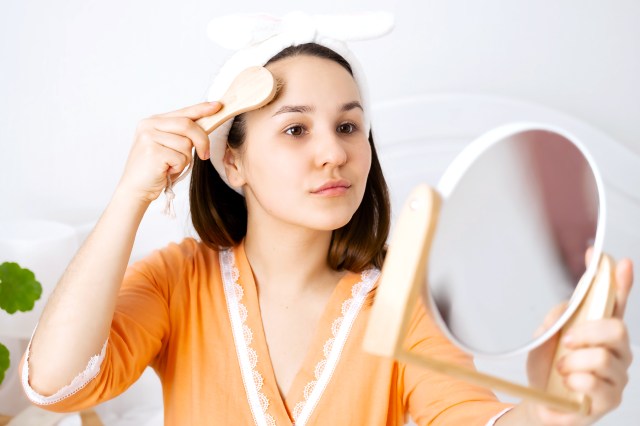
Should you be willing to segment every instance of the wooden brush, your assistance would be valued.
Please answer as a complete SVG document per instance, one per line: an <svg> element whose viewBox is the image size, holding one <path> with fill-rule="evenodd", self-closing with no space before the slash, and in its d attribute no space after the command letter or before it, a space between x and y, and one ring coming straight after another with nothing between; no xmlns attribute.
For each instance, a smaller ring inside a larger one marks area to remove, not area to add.
<svg viewBox="0 0 640 426"><path fill-rule="evenodd" d="M219 111L212 115L198 119L196 122L208 135L210 133L223 123L233 117L245 112L257 109L269 103L275 96L278 90L279 86L272 74L265 67L255 66L246 69L239 74L233 81L229 88L219 101L222 103L222 107Z"/></svg>
<svg viewBox="0 0 640 426"><path fill-rule="evenodd" d="M200 118L196 122L208 135L222 124L231 118L245 112L257 109L269 103L276 95L281 86L267 69L259 66L255 66L246 69L237 75L226 92L219 101L222 105L221 109L213 115ZM164 191L166 198L164 213L170 217L175 218L173 203L175 196L173 186L187 175L193 166L193 160L174 181L167 174L167 185Z"/></svg>

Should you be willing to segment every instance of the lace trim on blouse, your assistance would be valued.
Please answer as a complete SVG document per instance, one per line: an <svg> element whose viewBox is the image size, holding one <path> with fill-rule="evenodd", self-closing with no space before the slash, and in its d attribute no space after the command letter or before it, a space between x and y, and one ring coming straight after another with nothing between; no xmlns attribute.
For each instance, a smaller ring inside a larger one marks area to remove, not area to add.
<svg viewBox="0 0 640 426"><path fill-rule="evenodd" d="M100 353L90 358L84 371L78 375L67 385L58 390L56 393L50 396L44 396L35 391L29 384L29 360L31 341L30 341L26 351L25 361L21 378L23 387L29 400L38 405L49 405L57 403L81 390L92 380L97 376L100 371L100 367L104 358L108 341L104 343Z"/></svg>
<svg viewBox="0 0 640 426"><path fill-rule="evenodd" d="M237 354L241 369L243 382L255 423L260 426L277 426L273 417L267 412L270 404L268 397L261 391L264 381L263 377L257 370L258 356L256 351L251 346L253 338L253 332L246 324L248 313L247 309L241 301L244 294L243 288L238 284L239 272L236 266L233 251L229 249L219 253L225 296Z"/></svg>
<svg viewBox="0 0 640 426"><path fill-rule="evenodd" d="M511 407L510 407L503 410L489 420L489 422L485 425L488 426L494 426L497 420L500 418L509 411L511 410Z"/></svg>
<svg viewBox="0 0 640 426"><path fill-rule="evenodd" d="M293 415L296 426L305 425L319 401L333 374L338 362L352 326L368 294L371 290L380 273L378 269L370 269L362 272L360 281L352 286L351 291L352 297L343 302L341 309L341 316L333 321L331 329L332 335L325 343L323 347L323 359L316 364L314 371L315 380L310 381L304 388L304 400L295 405Z"/></svg>
<svg viewBox="0 0 640 426"><path fill-rule="evenodd" d="M239 272L236 266L233 251L230 249L219 253L226 301L231 322L233 335L245 389L255 424L261 426L275 426L275 420L268 412L269 400L261 391L263 384L263 378L257 370L258 357L256 351L251 347L253 332L246 324L247 314L247 309L241 302L244 292L242 288L238 283ZM362 272L361 281L352 286L352 297L342 303L341 316L332 323L332 337L325 342L323 352L324 358L316 365L314 373L315 378L304 387L304 401L299 402L294 409L295 425L300 426L306 424L333 374L354 321L367 296L379 275L379 270L373 269Z"/></svg>

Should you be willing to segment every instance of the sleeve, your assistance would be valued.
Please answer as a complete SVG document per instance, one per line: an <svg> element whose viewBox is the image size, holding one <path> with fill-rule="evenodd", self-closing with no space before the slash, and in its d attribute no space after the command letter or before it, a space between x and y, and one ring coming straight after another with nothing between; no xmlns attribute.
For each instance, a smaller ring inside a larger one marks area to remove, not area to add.
<svg viewBox="0 0 640 426"><path fill-rule="evenodd" d="M494 394L489 390L443 374L417 366L408 364L400 364L400 375L403 394L403 403L413 420L417 425L465 425L490 426L509 409L510 405L499 402ZM417 304L409 325L405 341L405 348L415 354L436 359L442 359L475 369L472 358L454 345L444 336L426 310L421 299Z"/></svg>
<svg viewBox="0 0 640 426"><path fill-rule="evenodd" d="M43 396L34 391L29 384L29 347L26 352L20 367L23 387L27 396L33 403L52 411L76 411L99 404L120 394L138 379L146 367L161 354L170 331L169 303L172 284L181 281L186 258L184 243L180 245L173 244L128 267L118 297L109 335L101 352L89 360L86 369L82 372L69 384L51 396Z"/></svg>

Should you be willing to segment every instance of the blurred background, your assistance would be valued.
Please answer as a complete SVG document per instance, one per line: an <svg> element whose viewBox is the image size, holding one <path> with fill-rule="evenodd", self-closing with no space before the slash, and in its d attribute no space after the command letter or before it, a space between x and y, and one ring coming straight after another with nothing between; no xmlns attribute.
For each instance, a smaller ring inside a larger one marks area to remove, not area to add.
<svg viewBox="0 0 640 426"><path fill-rule="evenodd" d="M350 1L327 0L316 3L279 0L234 2L146 0L130 1L68 0L64 2L5 0L0 4L0 162L0 262L14 259L35 270L45 288L45 297L107 203L123 169L138 120L150 115L174 110L203 100L213 75L230 53L212 44L204 34L209 20L216 15L244 12L282 14L294 10L325 14L383 10L396 14L395 31L381 39L350 44L366 70L375 111L373 128L379 132L382 156L389 155L385 171L398 166L386 145L392 145L394 136L412 128L437 133L438 123L481 122L448 146L442 132L437 143L430 144L431 138L414 139L412 146L432 168L432 184L463 145L498 123L485 116L484 102L474 103L473 99L499 99L501 111L520 111L515 118L561 117L566 125L589 126L585 135L598 135L592 146L615 203L611 220L615 230L607 248L616 256L632 256L640 268L640 100L640 2L633 0L566 0L562 1L512 0ZM178 185L178 220L171 221L160 214L163 198L153 205L140 230L132 260L188 233L184 182ZM151 425L161 401L156 377L146 375L125 397L97 410L106 424L122 425L147 409L145 417ZM32 316L0 319L0 340L12 349L12 368L0 389L0 414L14 415L24 406L12 377L26 330L31 329L44 302L40 299ZM640 399L640 370L636 361L623 407L600 423L605 425L632 425L640 410L628 402ZM628 313L635 353L640 355L640 290L636 289ZM393 204L398 205L407 188L396 190ZM431 108L411 108L417 100Z"/></svg>

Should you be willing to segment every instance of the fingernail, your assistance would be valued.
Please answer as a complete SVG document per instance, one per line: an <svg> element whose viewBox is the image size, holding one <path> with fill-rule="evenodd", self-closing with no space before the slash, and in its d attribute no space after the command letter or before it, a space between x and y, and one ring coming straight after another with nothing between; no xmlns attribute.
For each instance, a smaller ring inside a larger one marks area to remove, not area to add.
<svg viewBox="0 0 640 426"><path fill-rule="evenodd" d="M204 154L204 160L208 160L210 157L210 151L208 150L206 150Z"/></svg>
<svg viewBox="0 0 640 426"><path fill-rule="evenodd" d="M217 107L221 104L217 101L212 101L210 102L209 102L211 106L213 106Z"/></svg>
<svg viewBox="0 0 640 426"><path fill-rule="evenodd" d="M571 345L571 344L573 341L573 337L569 334L568 334L562 337L562 343L567 346Z"/></svg>

